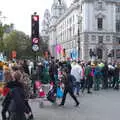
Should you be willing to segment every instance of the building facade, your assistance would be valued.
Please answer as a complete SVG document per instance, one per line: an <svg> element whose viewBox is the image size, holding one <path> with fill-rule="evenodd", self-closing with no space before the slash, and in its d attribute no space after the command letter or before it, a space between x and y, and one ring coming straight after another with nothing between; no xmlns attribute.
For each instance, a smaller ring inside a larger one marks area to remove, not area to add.
<svg viewBox="0 0 120 120"><path fill-rule="evenodd" d="M46 9L44 13L44 15L42 23L42 27L41 34L40 34L43 40L43 41L48 43L49 39L49 33L50 19L50 13L48 9Z"/></svg>
<svg viewBox="0 0 120 120"><path fill-rule="evenodd" d="M66 12L67 8L67 6L64 0L54 0L54 1L51 8L51 17L50 22L51 20L49 30L49 48L51 55L57 57L57 55L55 49L55 48L57 44L57 38L56 27L56 23L62 15Z"/></svg>
<svg viewBox="0 0 120 120"><path fill-rule="evenodd" d="M119 36L120 28L120 0L74 0L74 1L68 9L58 18L54 24L52 24L50 35L51 37L53 47L54 45L54 52L56 45L61 45L64 50L65 48L66 56L67 57L71 57L71 54L73 54L73 51L77 53L76 56L83 60L90 60L92 56L93 57L97 59L98 58L103 60L107 60L109 59L113 60L118 59L120 58L120 34ZM52 51L51 50L52 55L56 56L56 58L60 58L63 56L60 54L56 54ZM51 44L49 44L50 46L51 48Z"/></svg>

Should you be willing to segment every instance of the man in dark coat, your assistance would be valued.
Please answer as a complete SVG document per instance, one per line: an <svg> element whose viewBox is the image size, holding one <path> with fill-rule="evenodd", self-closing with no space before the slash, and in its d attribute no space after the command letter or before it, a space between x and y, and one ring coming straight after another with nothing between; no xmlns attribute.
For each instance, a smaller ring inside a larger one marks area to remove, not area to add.
<svg viewBox="0 0 120 120"><path fill-rule="evenodd" d="M73 76L71 75L70 74L68 69L64 69L63 72L63 77L62 81L64 85L64 91L62 100L60 105L58 106L64 106L66 98L67 93L69 93L72 98L73 98L76 103L76 106L79 106L79 103L73 92Z"/></svg>

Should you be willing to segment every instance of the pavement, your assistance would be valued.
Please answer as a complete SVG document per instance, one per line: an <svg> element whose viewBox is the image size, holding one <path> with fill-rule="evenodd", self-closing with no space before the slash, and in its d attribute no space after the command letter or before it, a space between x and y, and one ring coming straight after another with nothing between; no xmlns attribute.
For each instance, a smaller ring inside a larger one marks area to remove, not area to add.
<svg viewBox="0 0 120 120"><path fill-rule="evenodd" d="M89 94L85 93L84 95L80 95L78 98L80 102L80 106L78 107L73 106L75 105L75 104L71 97L68 94L65 105L64 107L59 107L56 105L51 104L50 102L46 101L43 102L44 105L41 108L40 105L39 106L40 100L38 99L30 100L30 104L32 108L34 115L35 120L120 120L120 91L116 91L111 89L112 90L107 90L95 91L94 90L92 94ZM60 103L60 100L57 100L58 104Z"/></svg>
<svg viewBox="0 0 120 120"><path fill-rule="evenodd" d="M35 118L35 120L120 120L120 91L108 90L102 90L100 91L94 91L92 92L94 93L90 94L85 93L84 95L80 95L78 98L80 102L80 106L78 107L74 107L75 104L73 100L72 100L68 94L66 101L66 102L64 107L60 107L53 105L50 103L46 101L44 103L44 107L42 108L39 107L39 103L36 99L36 102L35 100L30 103L32 107ZM60 101L59 102L60 104Z"/></svg>

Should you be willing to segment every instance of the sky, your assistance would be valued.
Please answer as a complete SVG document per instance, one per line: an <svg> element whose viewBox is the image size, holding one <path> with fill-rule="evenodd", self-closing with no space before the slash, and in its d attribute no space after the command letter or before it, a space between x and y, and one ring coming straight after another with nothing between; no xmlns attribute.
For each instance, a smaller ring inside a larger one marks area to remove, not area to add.
<svg viewBox="0 0 120 120"><path fill-rule="evenodd" d="M15 27L15 29L22 31L29 35L30 35L31 29L31 15L35 12L37 12L39 14L40 18L40 22L42 22L42 20L44 13L45 9L49 9L50 11L51 7L51 6L53 2L53 0L0 0L0 11L2 12L1 16L4 16L8 18L4 19L0 17L0 19L3 23L7 23L8 24L13 23ZM72 0L65 0L65 1L67 4L67 6L69 6Z"/></svg>

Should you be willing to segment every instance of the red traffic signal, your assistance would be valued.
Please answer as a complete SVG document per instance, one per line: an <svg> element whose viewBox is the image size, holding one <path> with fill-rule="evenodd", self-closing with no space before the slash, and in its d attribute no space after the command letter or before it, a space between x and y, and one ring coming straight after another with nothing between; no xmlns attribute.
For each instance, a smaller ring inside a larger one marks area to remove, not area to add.
<svg viewBox="0 0 120 120"><path fill-rule="evenodd" d="M33 15L33 20L35 21L39 21L39 16L37 15Z"/></svg>

